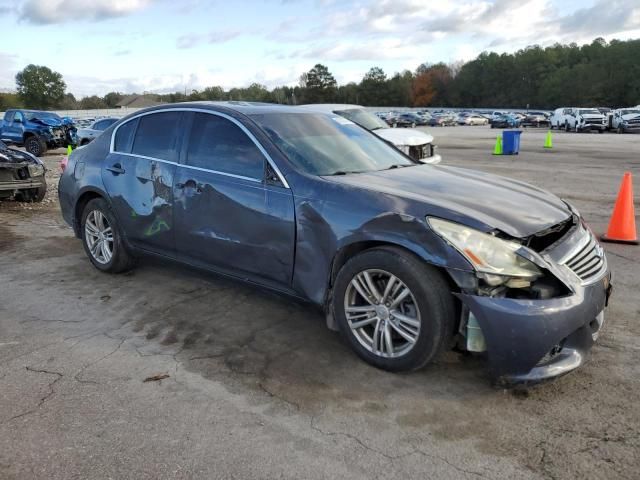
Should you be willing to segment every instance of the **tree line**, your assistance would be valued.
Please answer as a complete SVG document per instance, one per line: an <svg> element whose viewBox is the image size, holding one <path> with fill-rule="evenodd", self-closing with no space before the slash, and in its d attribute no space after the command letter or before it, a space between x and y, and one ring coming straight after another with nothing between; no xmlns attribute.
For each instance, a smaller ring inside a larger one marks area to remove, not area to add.
<svg viewBox="0 0 640 480"><path fill-rule="evenodd" d="M640 40L613 40L609 43L599 37L590 44L557 44L547 47L531 46L511 54L483 53L470 62L421 64L413 72L406 70L389 76L379 67L372 67L360 81L339 85L327 66L318 64L301 75L297 86L281 86L270 89L256 82L246 87L226 90L217 85L198 90L155 95L157 101L170 103L203 100L235 100L269 102L287 104L324 103L353 103L367 106L394 107L434 107L541 108L550 109L559 106L632 106L640 103ZM62 75L44 66L30 65L16 75L17 93L0 93L0 111L14 106L43 109L84 109L113 108L126 96L118 92L111 92L102 97L95 95L77 100L66 88Z"/></svg>

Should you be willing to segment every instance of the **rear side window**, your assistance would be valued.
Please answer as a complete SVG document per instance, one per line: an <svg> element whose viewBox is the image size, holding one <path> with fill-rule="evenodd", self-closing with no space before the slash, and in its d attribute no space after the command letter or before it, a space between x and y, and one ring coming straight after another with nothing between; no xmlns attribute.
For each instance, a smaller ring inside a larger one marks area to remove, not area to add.
<svg viewBox="0 0 640 480"><path fill-rule="evenodd" d="M4 120L5 122L9 123L13 121L14 113L14 111L8 111L5 113Z"/></svg>
<svg viewBox="0 0 640 480"><path fill-rule="evenodd" d="M119 152L126 153L130 153L133 137L138 121L136 118L118 127L115 136L114 151Z"/></svg>
<svg viewBox="0 0 640 480"><path fill-rule="evenodd" d="M94 128L96 130L102 131L104 130L113 124L117 120L111 119L106 119L108 120L103 120L95 123Z"/></svg>
<svg viewBox="0 0 640 480"><path fill-rule="evenodd" d="M178 142L180 130L180 120L182 116L182 112L161 112L147 115L140 117L133 144L132 154L156 158L169 161L176 162L178 158Z"/></svg>
<svg viewBox="0 0 640 480"><path fill-rule="evenodd" d="M264 175L264 157L253 141L249 138L243 130L229 120L216 115L200 113L196 113L194 117L187 152L187 165L255 179L262 180Z"/></svg>

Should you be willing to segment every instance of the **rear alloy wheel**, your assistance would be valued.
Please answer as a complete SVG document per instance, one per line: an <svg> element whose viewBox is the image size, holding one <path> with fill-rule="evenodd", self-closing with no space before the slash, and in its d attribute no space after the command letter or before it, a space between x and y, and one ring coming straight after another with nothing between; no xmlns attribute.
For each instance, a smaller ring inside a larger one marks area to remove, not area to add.
<svg viewBox="0 0 640 480"><path fill-rule="evenodd" d="M123 241L117 221L107 202L101 198L97 198L88 202L82 216L82 238L85 251L93 265L101 271L112 273L117 273L128 270L133 266L133 258L129 253Z"/></svg>
<svg viewBox="0 0 640 480"><path fill-rule="evenodd" d="M340 271L336 279L333 300L333 308L342 333L359 356L376 367L391 371L402 371L420 368L430 361L448 345L448 341L453 335L453 299L448 287L440 272L404 250L392 247L384 247L365 251L349 260Z"/></svg>
<svg viewBox="0 0 640 480"><path fill-rule="evenodd" d="M411 123L411 128L415 128L416 127L416 123L414 122Z"/></svg>

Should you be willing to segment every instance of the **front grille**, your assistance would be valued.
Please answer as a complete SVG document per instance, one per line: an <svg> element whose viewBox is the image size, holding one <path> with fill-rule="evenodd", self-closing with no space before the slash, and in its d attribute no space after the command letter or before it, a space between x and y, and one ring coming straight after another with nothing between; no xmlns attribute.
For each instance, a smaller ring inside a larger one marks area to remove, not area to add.
<svg viewBox="0 0 640 480"><path fill-rule="evenodd" d="M574 272L583 282L587 282L598 277L606 268L606 261L603 248L599 245L591 232L585 231L588 236L588 241L563 263Z"/></svg>
<svg viewBox="0 0 640 480"><path fill-rule="evenodd" d="M424 145L410 146L409 151L409 155L416 160L432 157L433 153L432 144L426 144Z"/></svg>

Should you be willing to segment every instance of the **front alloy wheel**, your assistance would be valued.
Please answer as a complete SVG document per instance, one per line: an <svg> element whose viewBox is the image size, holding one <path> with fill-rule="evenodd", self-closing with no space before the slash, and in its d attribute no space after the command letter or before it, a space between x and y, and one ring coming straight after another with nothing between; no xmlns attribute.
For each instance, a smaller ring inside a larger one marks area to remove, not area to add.
<svg viewBox="0 0 640 480"><path fill-rule="evenodd" d="M367 269L356 275L348 285L344 300L344 308L348 324L354 336L366 350L381 357L392 358L401 356L409 352L414 346L420 332L421 321L419 309L413 294L405 284L391 273L382 270L372 269Z"/></svg>
<svg viewBox="0 0 640 480"><path fill-rule="evenodd" d="M334 283L331 306L341 332L355 352L364 360L374 366L391 371L402 371L418 369L432 360L447 347L453 337L454 323L454 304L449 285L440 271L404 249L389 245L366 250L349 259L339 271Z"/></svg>

